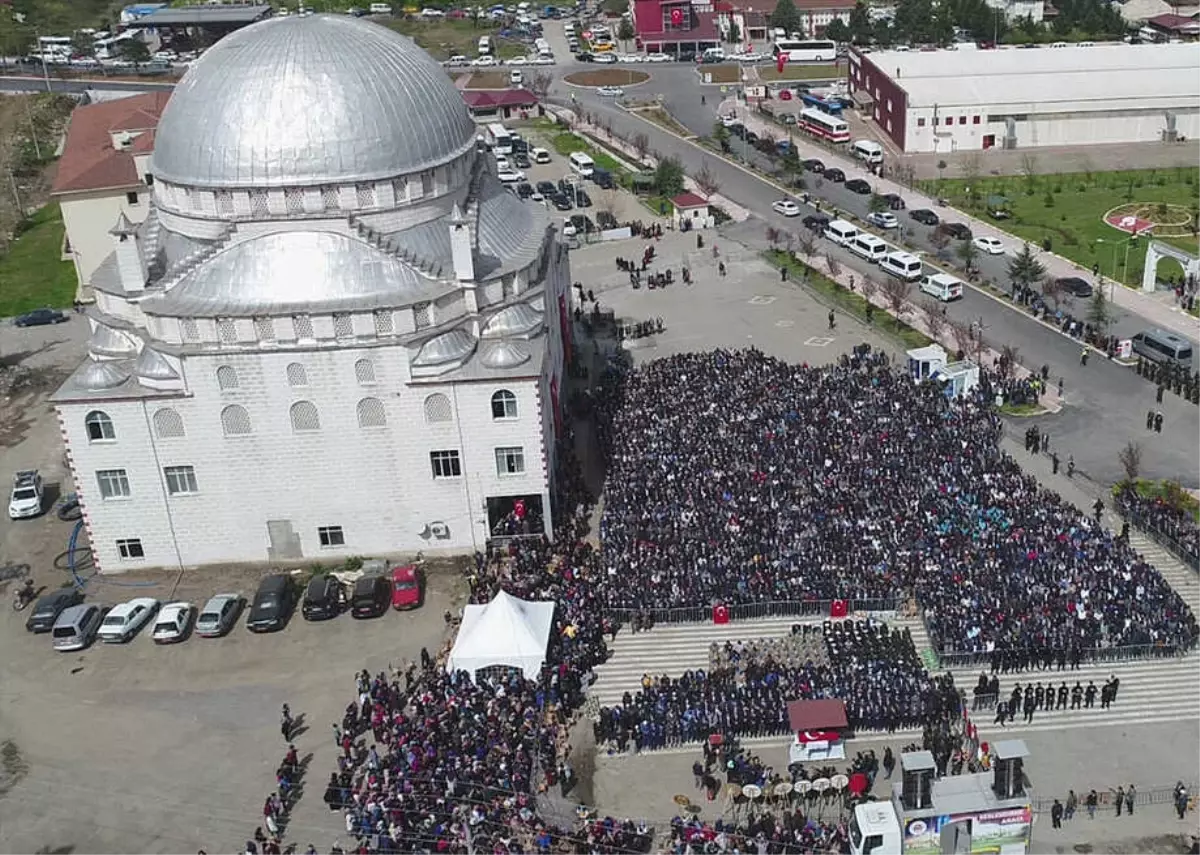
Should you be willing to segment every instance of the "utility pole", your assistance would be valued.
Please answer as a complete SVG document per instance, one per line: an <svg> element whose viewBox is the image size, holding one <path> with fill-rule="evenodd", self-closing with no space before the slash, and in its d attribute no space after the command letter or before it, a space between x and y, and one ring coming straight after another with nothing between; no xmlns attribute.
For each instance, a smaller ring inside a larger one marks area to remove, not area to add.
<svg viewBox="0 0 1200 855"><path fill-rule="evenodd" d="M31 130L31 138L34 145L37 158L40 163L42 156L37 136L36 128L29 99L25 98L25 104L27 116Z"/></svg>
<svg viewBox="0 0 1200 855"><path fill-rule="evenodd" d="M10 167L8 170L8 176L10 180L10 185L18 215L22 221L25 217L25 212L22 206L15 177Z"/></svg>

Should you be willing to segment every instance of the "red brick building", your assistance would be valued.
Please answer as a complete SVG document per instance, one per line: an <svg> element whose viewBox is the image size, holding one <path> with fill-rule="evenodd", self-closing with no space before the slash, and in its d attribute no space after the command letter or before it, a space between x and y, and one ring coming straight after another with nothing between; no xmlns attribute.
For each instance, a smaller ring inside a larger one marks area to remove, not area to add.
<svg viewBox="0 0 1200 855"><path fill-rule="evenodd" d="M684 0L634 0L632 7L633 22L638 46L648 52L659 52L674 54L689 52L697 53L707 48L719 46L721 39L716 20L716 13L711 5L703 5Z"/></svg>

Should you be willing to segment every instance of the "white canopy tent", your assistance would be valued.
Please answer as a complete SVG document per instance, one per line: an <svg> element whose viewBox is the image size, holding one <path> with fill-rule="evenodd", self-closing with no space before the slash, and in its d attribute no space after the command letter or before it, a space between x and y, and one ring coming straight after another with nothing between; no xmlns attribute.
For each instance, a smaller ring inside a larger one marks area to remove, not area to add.
<svg viewBox="0 0 1200 855"><path fill-rule="evenodd" d="M469 605L465 608L462 622L448 660L448 671L464 670L474 675L478 670L494 666L508 666L522 670L527 679L536 679L544 661L555 608L554 602L523 601L501 591L486 605Z"/></svg>

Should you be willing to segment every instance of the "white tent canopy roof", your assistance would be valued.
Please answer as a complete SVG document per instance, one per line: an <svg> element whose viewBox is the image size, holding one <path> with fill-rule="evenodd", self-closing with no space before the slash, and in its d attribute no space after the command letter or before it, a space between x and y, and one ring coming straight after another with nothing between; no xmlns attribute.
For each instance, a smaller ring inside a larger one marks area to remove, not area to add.
<svg viewBox="0 0 1200 855"><path fill-rule="evenodd" d="M448 661L449 672L464 670L474 675L478 670L494 666L507 666L520 669L528 679L537 679L544 661L555 608L554 602L533 602L521 600L501 591L486 605L469 605L465 608L462 622Z"/></svg>

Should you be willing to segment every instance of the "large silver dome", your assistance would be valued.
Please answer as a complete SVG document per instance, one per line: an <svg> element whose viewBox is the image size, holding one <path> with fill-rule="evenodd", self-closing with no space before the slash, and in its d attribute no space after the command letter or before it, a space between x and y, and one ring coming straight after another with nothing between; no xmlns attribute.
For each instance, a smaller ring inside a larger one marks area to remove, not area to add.
<svg viewBox="0 0 1200 855"><path fill-rule="evenodd" d="M461 96L439 64L411 40L381 26L348 16L310 15L270 19L233 32L205 52L176 87L157 127L152 173L168 183L209 188L303 186L376 180L420 171L448 161L474 145L476 129Z"/></svg>

